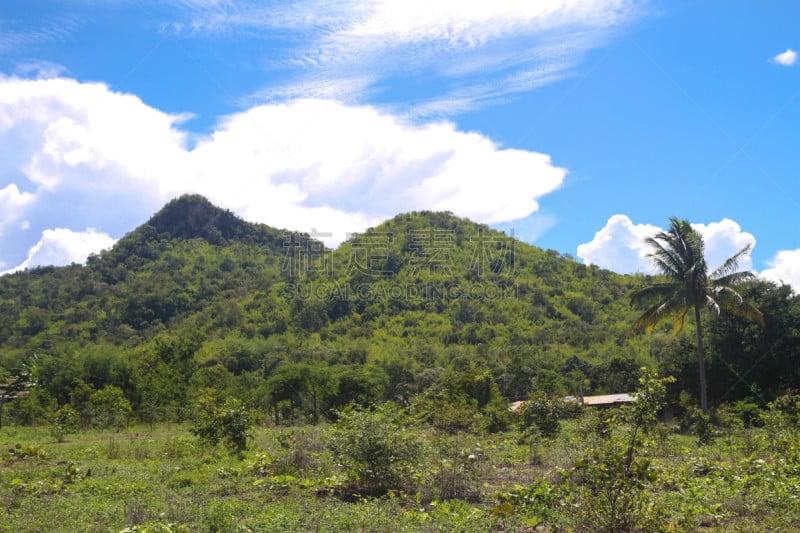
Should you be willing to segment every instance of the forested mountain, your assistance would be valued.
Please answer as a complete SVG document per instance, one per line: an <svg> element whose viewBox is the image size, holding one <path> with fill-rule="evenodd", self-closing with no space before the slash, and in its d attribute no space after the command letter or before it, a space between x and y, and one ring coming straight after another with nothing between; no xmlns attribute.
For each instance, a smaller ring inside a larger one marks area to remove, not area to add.
<svg viewBox="0 0 800 533"><path fill-rule="evenodd" d="M428 391L454 390L480 406L482 396L518 400L537 390L563 394L631 391L643 364L680 376L678 388L694 391L691 333L675 338L666 328L649 337L632 337L629 330L636 313L629 308L630 293L649 281L643 276L621 276L518 241L498 231L446 213L405 213L350 239L332 251L310 236L248 223L196 196L185 196L171 202L109 250L88 259L87 266L45 267L0 277L0 365L7 371L36 354L35 369L39 385L27 400L14 402L18 419L32 421L65 403L77 404L106 385L120 388L141 418L178 418L193 395L208 388L245 399L251 407L278 414L278 407L315 417L348 403L394 399L405 402ZM800 349L800 301L786 288L758 282L745 290L763 310L769 327L763 332L730 316L714 324L710 336L710 364L719 369L711 383L711 399L728 401L754 394L765 400L796 384Z"/></svg>

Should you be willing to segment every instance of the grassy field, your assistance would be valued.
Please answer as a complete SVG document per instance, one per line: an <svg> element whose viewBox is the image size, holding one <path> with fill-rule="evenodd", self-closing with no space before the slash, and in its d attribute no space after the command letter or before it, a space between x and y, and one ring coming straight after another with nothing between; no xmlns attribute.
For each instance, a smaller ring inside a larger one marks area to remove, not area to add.
<svg viewBox="0 0 800 533"><path fill-rule="evenodd" d="M19 532L75 532L168 531L215 532L345 531L362 532L417 531L692 531L795 531L800 529L800 446L796 424L777 422L756 428L725 427L701 446L695 436L662 424L636 445L632 471L620 474L618 467L624 461L626 428L620 425L601 437L596 415L565 421L555 438L527 437L517 429L497 434L443 433L417 426L409 430L421 447L394 488L381 495L368 495L351 472L341 466L331 452L330 439L336 425L254 428L246 451L239 457L222 447L201 445L185 425L134 426L120 432L83 431L58 441L47 427L4 427L0 432L0 530Z"/></svg>

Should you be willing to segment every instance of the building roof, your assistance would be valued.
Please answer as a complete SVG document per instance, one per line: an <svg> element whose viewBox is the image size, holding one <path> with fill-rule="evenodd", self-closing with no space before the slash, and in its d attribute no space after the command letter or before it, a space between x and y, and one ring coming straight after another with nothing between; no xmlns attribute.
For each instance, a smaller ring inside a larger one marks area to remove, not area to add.
<svg viewBox="0 0 800 533"><path fill-rule="evenodd" d="M592 406L609 405L625 403L630 403L636 400L633 395L626 393L619 393L617 394L589 396L584 396L582 399L583 404Z"/></svg>
<svg viewBox="0 0 800 533"><path fill-rule="evenodd" d="M635 396L628 393L620 393L616 394L600 395L579 397L573 396L568 396L564 397L564 401L573 401L580 402L584 405L591 406L604 406L631 403L635 401ZM519 412L526 401L515 401L510 404L508 409L512 412Z"/></svg>

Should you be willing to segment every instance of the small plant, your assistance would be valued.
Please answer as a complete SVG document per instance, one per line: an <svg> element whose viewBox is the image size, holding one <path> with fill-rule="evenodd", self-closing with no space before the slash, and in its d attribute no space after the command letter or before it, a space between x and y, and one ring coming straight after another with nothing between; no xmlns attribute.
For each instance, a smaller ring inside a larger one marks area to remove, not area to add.
<svg viewBox="0 0 800 533"><path fill-rule="evenodd" d="M751 401L745 400L739 400L731 405L730 408L732 412L742 423L743 427L748 428L760 423L760 415L761 411L759 405Z"/></svg>
<svg viewBox="0 0 800 533"><path fill-rule="evenodd" d="M54 413L51 429L51 433L58 442L63 442L65 435L77 433L80 420L79 414L70 405L64 405Z"/></svg>
<svg viewBox="0 0 800 533"><path fill-rule="evenodd" d="M319 466L320 462L318 457L324 451L324 445L319 430L316 428L293 429L282 431L277 438L284 453L277 462L284 473L299 473Z"/></svg>
<svg viewBox="0 0 800 533"><path fill-rule="evenodd" d="M433 455L436 459L433 466L430 488L430 499L437 500L463 499L469 501L476 502L482 499L481 487L479 481L487 463L487 454L478 443L467 443L462 436L441 435L435 438L432 444Z"/></svg>
<svg viewBox="0 0 800 533"><path fill-rule="evenodd" d="M154 523L149 523L127 527L119 531L119 533L190 533L191 530L186 525L160 522L152 522Z"/></svg>
<svg viewBox="0 0 800 533"><path fill-rule="evenodd" d="M5 461L11 461L29 458L44 460L47 458L47 454L44 449L37 445L33 444L25 445L17 444L14 446L9 448L0 455L0 457Z"/></svg>
<svg viewBox="0 0 800 533"><path fill-rule="evenodd" d="M703 410L688 402L688 395L681 394L681 402L684 406L686 410L681 425L682 429L686 430L697 437L698 444L703 445L710 445L715 439L717 435L713 422L712 413Z"/></svg>

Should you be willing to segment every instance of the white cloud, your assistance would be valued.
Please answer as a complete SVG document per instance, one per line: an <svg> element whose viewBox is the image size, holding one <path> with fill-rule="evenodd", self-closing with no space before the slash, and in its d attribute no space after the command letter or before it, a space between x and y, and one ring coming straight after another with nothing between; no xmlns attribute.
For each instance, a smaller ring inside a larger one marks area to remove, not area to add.
<svg viewBox="0 0 800 533"><path fill-rule="evenodd" d="M791 66L795 64L797 59L797 52L789 48L783 52L778 54L771 58L771 62L784 66Z"/></svg>
<svg viewBox="0 0 800 533"><path fill-rule="evenodd" d="M651 251L643 240L663 230L656 226L645 224L634 224L626 215L614 215L608 221L603 229L596 233L593 240L578 247L576 254L588 264L593 264L620 273L652 273L656 272L647 255ZM753 235L742 231L739 224L725 217L722 221L708 224L692 224L692 227L702 235L705 243L705 253L709 269L713 270L722 265L725 260L749 244L755 247L755 239ZM740 259L739 270L752 270L752 260L749 254Z"/></svg>
<svg viewBox="0 0 800 533"><path fill-rule="evenodd" d="M790 285L793 289L795 293L800 294L800 249L790 250L779 251L773 259L768 262L769 268L760 272L760 276L777 283L784 283Z"/></svg>
<svg viewBox="0 0 800 533"><path fill-rule="evenodd" d="M221 33L273 38L284 30L302 34L308 46L298 49L291 43L284 58L271 57L270 62L297 75L294 83L269 87L259 93L271 102L287 92L299 97L327 96L330 91L338 92L342 87L353 86L363 94L379 90L381 80L400 77L409 84L425 87L417 116L461 112L493 101L500 96L528 90L564 77L587 51L603 45L618 31L645 11L645 2L637 0L497 0L486 2L465 2L457 0L351 0L332 3L320 0L298 0L277 5L264 5L253 2L236 2L225 5L194 3L189 6L188 22L173 24L172 29L191 36ZM493 78L494 82L487 85L486 78Z"/></svg>
<svg viewBox="0 0 800 533"><path fill-rule="evenodd" d="M724 261L743 248L748 245L755 247L756 241L754 236L747 232L743 232L737 223L727 218L723 218L721 222L707 224L692 224L692 227L702 235L705 245L705 255L708 266L712 271L722 265ZM748 253L739 260L739 270L746 271L752 271L752 259Z"/></svg>
<svg viewBox="0 0 800 533"><path fill-rule="evenodd" d="M654 273L655 271L650 261L646 256L649 251L643 240L661 231L659 227L643 224L633 224L630 218L624 215L618 214L611 217L603 228L596 233L592 241L578 246L577 255L587 264L594 264L602 268L621 273Z"/></svg>
<svg viewBox="0 0 800 533"><path fill-rule="evenodd" d="M261 106L230 117L211 138L199 144L191 155L194 181L184 188L197 190L249 217L272 225L291 224L296 228L313 227L336 234L332 241L342 241L346 232L360 231L375 222L399 212L420 209L449 210L488 224L524 218L538 209L537 199L561 186L566 170L553 166L548 155L501 148L479 134L461 132L445 121L416 126L367 106L349 106L327 100L297 100L286 104ZM231 176L222 182L219 176Z"/></svg>
<svg viewBox="0 0 800 533"><path fill-rule="evenodd" d="M34 195L26 192L21 192L16 184L10 184L0 190L0 236L2 236L3 227L7 224L17 219L34 200Z"/></svg>
<svg viewBox="0 0 800 533"><path fill-rule="evenodd" d="M0 275L6 274L42 265L65 265L73 263L83 263L89 255L111 247L116 241L106 234L98 232L92 228L88 228L85 232L76 232L62 228L44 230L40 239L29 251L26 259L16 267L4 272L0 272Z"/></svg>
<svg viewBox="0 0 800 533"><path fill-rule="evenodd" d="M166 192L159 185L172 174L178 172L184 161L183 147L186 135L174 127L183 117L163 113L144 104L137 97L113 92L100 83L82 83L69 79L26 80L0 77L0 142L14 148L4 155L3 174L22 175L37 188L50 191L69 189L86 193L130 191L134 185L163 201Z"/></svg>
<svg viewBox="0 0 800 533"><path fill-rule="evenodd" d="M130 226L141 223L167 200L185 192L198 193L252 221L295 230L333 232L328 244L340 243L349 232L359 231L399 212L424 209L449 210L480 222L493 223L521 219L538 210L538 199L560 187L567 170L554 166L547 154L502 148L480 134L460 131L449 121L414 124L368 106L355 106L329 100L307 99L256 107L221 120L213 134L200 139L192 150L186 145L186 133L179 128L183 116L170 115L148 106L133 96L113 92L104 85L64 79L28 80L0 77L0 153L0 176L14 176L17 183L0 190L0 205L16 219L31 218L25 209L35 202L37 210L48 212L50 228L62 225L65 194L79 202L87 220L110 205L136 203L146 210ZM36 194L19 191L34 189Z"/></svg>

